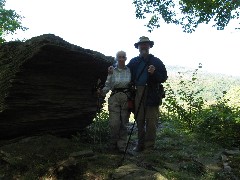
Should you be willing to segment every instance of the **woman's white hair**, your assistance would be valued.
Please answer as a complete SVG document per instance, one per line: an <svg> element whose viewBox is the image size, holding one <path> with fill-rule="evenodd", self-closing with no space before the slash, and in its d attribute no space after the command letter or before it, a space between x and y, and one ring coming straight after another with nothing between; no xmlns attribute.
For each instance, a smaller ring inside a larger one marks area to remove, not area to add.
<svg viewBox="0 0 240 180"><path fill-rule="evenodd" d="M120 54L124 54L126 57L126 52L122 50L121 50L117 52L116 55L115 59L117 60L118 58L119 53Z"/></svg>
<svg viewBox="0 0 240 180"><path fill-rule="evenodd" d="M118 64L118 55L120 54L124 54L126 57L126 52L122 50L121 50L117 52L115 58L114 62L114 66Z"/></svg>

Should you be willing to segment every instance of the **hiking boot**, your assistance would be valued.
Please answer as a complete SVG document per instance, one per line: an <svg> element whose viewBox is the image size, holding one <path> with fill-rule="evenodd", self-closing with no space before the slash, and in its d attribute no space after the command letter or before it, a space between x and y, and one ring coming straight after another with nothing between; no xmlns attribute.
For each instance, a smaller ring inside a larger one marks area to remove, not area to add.
<svg viewBox="0 0 240 180"><path fill-rule="evenodd" d="M127 149L125 153L125 148L123 151L123 149L119 149L119 153L121 154L125 154L126 153L127 154L132 156L133 155L135 154L131 151Z"/></svg>
<svg viewBox="0 0 240 180"><path fill-rule="evenodd" d="M134 147L133 151L137 152L141 152L144 151L144 147L142 146L136 145L138 146Z"/></svg>

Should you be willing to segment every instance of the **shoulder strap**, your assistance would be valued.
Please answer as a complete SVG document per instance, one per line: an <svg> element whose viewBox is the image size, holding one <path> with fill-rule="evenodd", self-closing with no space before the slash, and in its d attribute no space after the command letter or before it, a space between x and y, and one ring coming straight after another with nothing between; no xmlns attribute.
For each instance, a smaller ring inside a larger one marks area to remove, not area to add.
<svg viewBox="0 0 240 180"><path fill-rule="evenodd" d="M144 70L149 63L150 59L149 57L143 68L138 76L135 81L138 81Z"/></svg>

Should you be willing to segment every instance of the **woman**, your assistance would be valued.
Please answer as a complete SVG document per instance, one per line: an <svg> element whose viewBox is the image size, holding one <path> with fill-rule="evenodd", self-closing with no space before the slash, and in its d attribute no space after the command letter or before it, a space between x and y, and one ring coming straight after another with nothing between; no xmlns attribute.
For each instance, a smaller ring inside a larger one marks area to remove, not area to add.
<svg viewBox="0 0 240 180"><path fill-rule="evenodd" d="M110 96L108 100L109 120L110 130L110 135L111 137L110 142L109 149L113 151L115 150L119 150L119 152L124 153L125 151L126 146L127 142L127 135L128 135L126 126L128 122L129 117L128 102L128 97L130 96L129 87L131 79L131 75L130 70L125 64L127 58L126 56L126 52L122 51L118 51L116 55L117 66L113 69L113 73L108 75L104 88L103 88L101 93L102 95L106 95L110 90L112 91Z"/></svg>

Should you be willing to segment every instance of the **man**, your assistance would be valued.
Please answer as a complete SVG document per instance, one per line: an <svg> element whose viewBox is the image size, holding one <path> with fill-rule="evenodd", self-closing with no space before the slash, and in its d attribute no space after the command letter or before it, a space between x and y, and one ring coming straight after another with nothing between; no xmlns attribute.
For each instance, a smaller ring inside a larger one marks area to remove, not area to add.
<svg viewBox="0 0 240 180"><path fill-rule="evenodd" d="M157 124L159 112L159 106L162 100L164 92L161 83L164 83L167 79L167 72L165 66L161 60L149 53L150 48L152 48L155 42L150 41L148 37L143 36L140 37L138 42L133 45L139 50L139 56L131 59L127 66L130 68L131 73L132 77L132 81L136 87L135 106L135 119L137 124L138 132L138 145L133 149L137 152L143 151L145 149L150 149L154 148L155 144Z"/></svg>

